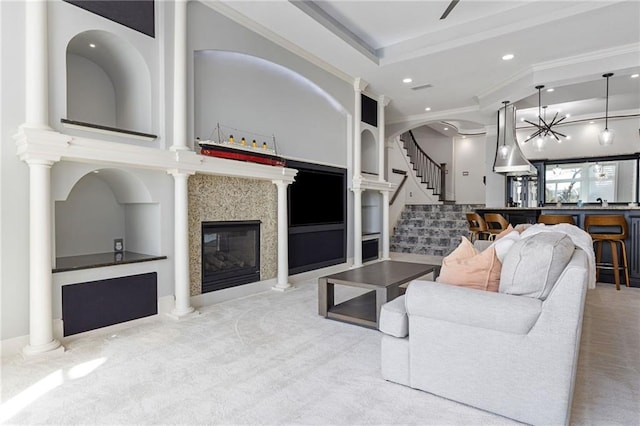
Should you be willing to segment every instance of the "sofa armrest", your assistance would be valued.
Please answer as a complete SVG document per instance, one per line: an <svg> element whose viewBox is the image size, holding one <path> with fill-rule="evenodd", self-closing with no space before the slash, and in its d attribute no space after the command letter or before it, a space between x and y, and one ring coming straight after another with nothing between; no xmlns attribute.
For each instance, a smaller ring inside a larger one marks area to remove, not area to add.
<svg viewBox="0 0 640 426"><path fill-rule="evenodd" d="M405 296L402 295L382 305L380 315L379 330L384 333L396 337L402 338L408 336L408 319L405 304Z"/></svg>
<svg viewBox="0 0 640 426"><path fill-rule="evenodd" d="M409 318L413 315L492 330L517 334L527 334L535 324L542 310L542 303L539 299L485 291L422 280L414 280L409 285L405 295L406 301L406 308Z"/></svg>

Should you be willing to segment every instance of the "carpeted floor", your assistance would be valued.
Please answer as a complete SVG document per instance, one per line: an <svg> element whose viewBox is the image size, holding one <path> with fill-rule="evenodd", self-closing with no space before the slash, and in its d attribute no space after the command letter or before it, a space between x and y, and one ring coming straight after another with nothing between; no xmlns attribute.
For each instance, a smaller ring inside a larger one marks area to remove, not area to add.
<svg viewBox="0 0 640 426"><path fill-rule="evenodd" d="M380 376L380 335L377 331L325 319L317 315L317 288L315 278L296 284L296 289L285 293L271 291L203 308L199 317L180 322L159 316L120 326L117 332L99 333L73 340L61 356L44 360L24 359L18 355L2 360L2 404L0 408L0 421L7 424L417 424L449 425L514 424L511 420L383 380ZM626 348L623 354L605 352L618 350L614 341L584 343L581 361L572 421L577 424L640 424L638 354L636 338L622 343ZM611 299L630 300L635 304L635 317L624 319L631 322L630 334L638 334L640 289L624 289L619 293L608 284L589 292L585 325L591 328L584 338L599 340L608 335L596 318L616 309ZM634 356L625 362L616 358L630 355ZM617 364L612 369L607 361L612 358Z"/></svg>

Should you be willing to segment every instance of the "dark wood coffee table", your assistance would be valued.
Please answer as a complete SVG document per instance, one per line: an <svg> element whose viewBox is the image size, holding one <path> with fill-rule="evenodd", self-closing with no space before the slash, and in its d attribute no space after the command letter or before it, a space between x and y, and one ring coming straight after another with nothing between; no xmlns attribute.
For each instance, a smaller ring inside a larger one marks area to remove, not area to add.
<svg viewBox="0 0 640 426"><path fill-rule="evenodd" d="M400 295L400 285L421 277L434 271L436 277L441 266L427 264L387 260L319 278L318 287L319 314L325 317L377 329L379 324L380 309L382 305ZM334 303L334 285L341 285L371 289L371 291L336 305Z"/></svg>

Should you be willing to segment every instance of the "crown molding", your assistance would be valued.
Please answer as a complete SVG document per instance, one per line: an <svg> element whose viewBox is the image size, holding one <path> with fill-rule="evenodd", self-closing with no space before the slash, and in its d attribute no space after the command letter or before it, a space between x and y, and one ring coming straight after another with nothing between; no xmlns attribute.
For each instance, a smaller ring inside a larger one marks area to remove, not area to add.
<svg viewBox="0 0 640 426"><path fill-rule="evenodd" d="M495 93L507 88L512 85L521 80L529 78L533 81L536 74L544 71L553 70L594 61L600 61L631 54L637 57L640 50L640 43L634 43L595 51L556 60L538 63L524 69L495 85L489 87L479 92L476 96L479 100L485 99Z"/></svg>

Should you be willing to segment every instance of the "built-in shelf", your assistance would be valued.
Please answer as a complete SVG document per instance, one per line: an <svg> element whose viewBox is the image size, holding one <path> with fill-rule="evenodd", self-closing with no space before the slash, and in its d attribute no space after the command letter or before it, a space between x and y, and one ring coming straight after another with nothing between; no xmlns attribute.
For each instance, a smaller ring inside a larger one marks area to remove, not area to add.
<svg viewBox="0 0 640 426"><path fill-rule="evenodd" d="M130 137L150 141L157 139L157 135L140 132L101 125L66 119L62 118L61 121L64 127L84 130L99 133Z"/></svg>
<svg viewBox="0 0 640 426"><path fill-rule="evenodd" d="M63 257L56 258L56 266L52 273L96 268L115 265L137 263L158 260L166 259L168 256L161 256L144 254L126 251L122 252L112 252L73 256Z"/></svg>

